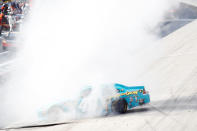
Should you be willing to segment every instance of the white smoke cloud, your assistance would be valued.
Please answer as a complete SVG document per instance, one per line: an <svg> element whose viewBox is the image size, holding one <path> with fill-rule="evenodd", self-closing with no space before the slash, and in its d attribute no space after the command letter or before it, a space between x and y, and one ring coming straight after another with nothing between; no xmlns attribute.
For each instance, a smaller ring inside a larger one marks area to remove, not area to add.
<svg viewBox="0 0 197 131"><path fill-rule="evenodd" d="M150 61L146 56L136 57L136 53L143 51L144 48L151 47L157 39L145 29L154 27L162 18L163 13L175 2L164 0L142 0L140 1L122 0L50 0L36 0L30 18L24 30L25 41L23 50L19 54L20 59L18 71L15 73L2 94L3 98L1 113L5 113L6 122L0 119L0 123L13 124L13 122L35 122L38 107L46 105L55 101L62 100L71 99L74 95L78 93L80 88L86 85L97 85L117 82L125 84L135 84L133 80L141 72L145 65L142 64Z"/></svg>

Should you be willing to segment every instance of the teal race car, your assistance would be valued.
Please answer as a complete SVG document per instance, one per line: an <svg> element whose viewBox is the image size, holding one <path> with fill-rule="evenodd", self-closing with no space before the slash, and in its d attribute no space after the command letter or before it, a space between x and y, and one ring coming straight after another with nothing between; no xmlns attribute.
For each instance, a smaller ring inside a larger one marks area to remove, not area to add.
<svg viewBox="0 0 197 131"><path fill-rule="evenodd" d="M128 110L133 108L139 106L149 103L150 103L150 97L148 91L146 91L144 86L133 86L129 87L124 85L118 84L114 84L114 87L117 91L117 96L114 96L110 98L112 99L108 99L108 105L107 103L106 113L113 112L124 113Z"/></svg>
<svg viewBox="0 0 197 131"><path fill-rule="evenodd" d="M101 87L99 87L99 91L94 89L92 86L85 87L84 89L80 91L79 96L74 100L69 100L61 102L57 102L47 106L38 111L38 116L41 118L46 118L50 116L57 119L58 115L62 117L62 113L71 112L75 111L75 114L80 114L80 116L88 114L88 109L87 105L89 104L89 108L94 106L96 107L94 111L98 112L100 110L99 116L100 115L106 115L114 112L119 113L124 113L133 108L139 106L146 104L150 102L150 97L148 91L146 91L144 86L127 86L120 84L114 84L110 85L105 85ZM100 97L98 97L98 92L100 92ZM98 107L99 109L96 108Z"/></svg>

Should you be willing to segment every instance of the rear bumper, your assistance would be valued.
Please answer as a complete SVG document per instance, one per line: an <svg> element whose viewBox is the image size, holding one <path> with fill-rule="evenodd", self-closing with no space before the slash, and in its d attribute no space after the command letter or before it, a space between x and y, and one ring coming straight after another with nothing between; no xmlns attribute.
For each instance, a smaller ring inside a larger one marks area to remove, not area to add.
<svg viewBox="0 0 197 131"><path fill-rule="evenodd" d="M145 94L144 97L144 104L150 103L150 95L149 94Z"/></svg>

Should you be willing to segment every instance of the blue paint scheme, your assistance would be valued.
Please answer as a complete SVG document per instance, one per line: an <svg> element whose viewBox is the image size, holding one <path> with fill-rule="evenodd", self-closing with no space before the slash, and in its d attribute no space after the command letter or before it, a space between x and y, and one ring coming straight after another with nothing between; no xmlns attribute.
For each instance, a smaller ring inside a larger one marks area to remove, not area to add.
<svg viewBox="0 0 197 131"><path fill-rule="evenodd" d="M111 112L112 110L112 102L117 100L118 99L122 98L123 99L127 102L127 109L133 109L131 108L135 107L149 103L150 103L150 97L148 92L147 91L144 95L143 92L144 90L145 92L145 87L143 86L127 86L120 84L114 84L114 86L118 92L119 96L115 96L111 98L111 102L109 102L108 107L107 112ZM134 92L137 94L127 94L130 92Z"/></svg>

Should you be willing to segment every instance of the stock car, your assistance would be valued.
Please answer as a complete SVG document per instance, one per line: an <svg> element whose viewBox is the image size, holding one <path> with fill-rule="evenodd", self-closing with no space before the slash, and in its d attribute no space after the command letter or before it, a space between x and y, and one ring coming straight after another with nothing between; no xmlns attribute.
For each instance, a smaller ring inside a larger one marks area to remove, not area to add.
<svg viewBox="0 0 197 131"><path fill-rule="evenodd" d="M106 110L107 113L112 112L124 113L128 110L132 109L134 107L140 106L146 104L150 102L150 98L149 93L150 92L146 91L144 86L131 86L131 87L120 84L114 84L114 87L117 91L117 95L112 97L106 101L108 101L108 102Z"/></svg>
<svg viewBox="0 0 197 131"><path fill-rule="evenodd" d="M120 84L114 84L111 86L113 90L114 91L110 90L111 94L106 97L105 98L106 94L109 90L109 86L103 86L106 88L103 88L101 95L104 99L104 106L101 105L101 100L98 99L97 103L98 107L103 107L102 110L102 114L100 115L106 115L113 112L120 113L126 113L128 109L129 110L135 107L140 106L146 104L150 102L150 98L149 93L150 92L146 91L144 86L127 86ZM39 117L44 118L49 117L47 116L57 117L57 115L61 115L61 112L67 112L75 110L75 111L86 114L86 111L81 111L84 109L80 108L80 107L85 99L89 97L93 91L93 88L90 86L80 91L80 95L77 100L61 102L56 103L48 106L39 110L38 115ZM93 94L91 98L91 99L95 99L92 97L97 97ZM112 92L115 91L115 93Z"/></svg>

